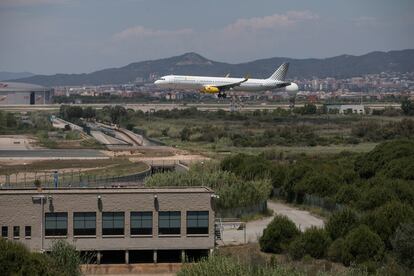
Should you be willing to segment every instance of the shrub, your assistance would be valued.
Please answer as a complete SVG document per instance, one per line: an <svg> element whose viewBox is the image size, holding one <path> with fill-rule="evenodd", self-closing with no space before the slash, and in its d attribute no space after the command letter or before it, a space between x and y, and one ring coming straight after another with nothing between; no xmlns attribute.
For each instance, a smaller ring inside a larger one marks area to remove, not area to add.
<svg viewBox="0 0 414 276"><path fill-rule="evenodd" d="M289 253L293 259L302 259L305 255L309 255L314 258L319 258L317 259L323 258L326 254L327 249L331 241L327 233L324 229L320 229L315 227L311 227L305 231L302 235L297 236L292 242L289 247Z"/></svg>
<svg viewBox="0 0 414 276"><path fill-rule="evenodd" d="M271 223L267 226L259 240L260 247L262 251L267 252L280 253L288 248L289 243L296 237L300 234L300 232L294 223L285 216L278 215L274 217Z"/></svg>
<svg viewBox="0 0 414 276"><path fill-rule="evenodd" d="M210 257L202 260L196 264L184 265L181 270L177 274L177 276L205 276L209 275L232 276L251 276L249 275L262 276L274 275L285 276L298 276L304 274L296 270L280 266L275 266L271 264L258 265L248 264L234 258L221 255L214 255Z"/></svg>
<svg viewBox="0 0 414 276"><path fill-rule="evenodd" d="M399 262L410 269L414 268L414 223L406 223L400 225L397 229L395 234L391 242L392 244L393 250Z"/></svg>
<svg viewBox="0 0 414 276"><path fill-rule="evenodd" d="M369 227L379 235L389 250L392 248L390 239L394 234L396 230L401 223L412 222L414 221L414 210L410 205L401 203L397 201L393 201L386 204L376 209L367 215L364 220L369 226Z"/></svg>
<svg viewBox="0 0 414 276"><path fill-rule="evenodd" d="M50 257L45 254L36 253L32 253L22 244L18 242L6 240L0 237L0 275L63 275L58 269L54 262Z"/></svg>
<svg viewBox="0 0 414 276"><path fill-rule="evenodd" d="M336 262L343 262L343 260L347 259L351 259L343 254L346 254L346 248L345 239L343 238L339 238L332 242L331 244L328 249L328 250L327 254L329 259Z"/></svg>
<svg viewBox="0 0 414 276"><path fill-rule="evenodd" d="M325 226L326 231L329 233L330 237L334 240L340 237L344 237L348 232L358 224L358 220L357 215L355 212L350 209L344 209L339 211L335 212L329 217L328 221Z"/></svg>
<svg viewBox="0 0 414 276"><path fill-rule="evenodd" d="M77 252L75 247L63 240L58 240L53 243L51 249L50 256L54 261L58 267L63 268L67 275L74 276L81 276L80 266L81 262L81 258L79 252Z"/></svg>
<svg viewBox="0 0 414 276"><path fill-rule="evenodd" d="M382 256L384 248L384 244L381 239L377 234L373 232L365 225L360 225L359 227L355 228L349 232L345 239L345 250L342 254L342 261L346 266L353 262L357 263L361 263L374 260L379 260Z"/></svg>

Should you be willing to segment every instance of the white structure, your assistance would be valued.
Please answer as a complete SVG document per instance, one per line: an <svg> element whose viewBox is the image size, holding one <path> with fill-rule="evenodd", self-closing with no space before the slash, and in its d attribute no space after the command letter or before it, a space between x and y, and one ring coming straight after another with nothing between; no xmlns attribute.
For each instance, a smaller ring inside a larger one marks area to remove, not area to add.
<svg viewBox="0 0 414 276"><path fill-rule="evenodd" d="M365 114L365 110L364 105L327 105L327 111L329 114L331 110L338 110L338 113L341 114Z"/></svg>
<svg viewBox="0 0 414 276"><path fill-rule="evenodd" d="M29 105L48 104L52 103L53 89L45 87L38 85L29 84L25 83L9 82L0 82L0 105Z"/></svg>

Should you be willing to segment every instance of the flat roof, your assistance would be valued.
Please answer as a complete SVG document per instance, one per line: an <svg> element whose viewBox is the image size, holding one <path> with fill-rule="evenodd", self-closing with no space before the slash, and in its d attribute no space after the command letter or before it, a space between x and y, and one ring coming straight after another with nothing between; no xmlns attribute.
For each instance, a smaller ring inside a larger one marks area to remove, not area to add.
<svg viewBox="0 0 414 276"><path fill-rule="evenodd" d="M214 193L214 191L208 187L153 187L155 188L147 187L137 187L132 186L128 187L117 188L109 187L111 188L99 187L71 188L43 188L41 192L40 192L35 188L20 189L6 188L0 189L0 195L13 194L30 194L34 195L51 194L97 194L95 193L104 194L122 194L126 193L151 194L174 193Z"/></svg>
<svg viewBox="0 0 414 276"><path fill-rule="evenodd" d="M39 85L31 84L27 83L13 82L6 82L0 81L0 93L3 92L27 92L46 91L51 90L51 88L46 87Z"/></svg>

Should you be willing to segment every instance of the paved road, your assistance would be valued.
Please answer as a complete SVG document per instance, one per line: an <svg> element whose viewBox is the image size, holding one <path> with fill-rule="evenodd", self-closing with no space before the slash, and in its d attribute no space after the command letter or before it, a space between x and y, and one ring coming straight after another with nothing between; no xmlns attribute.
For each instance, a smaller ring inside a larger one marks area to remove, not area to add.
<svg viewBox="0 0 414 276"><path fill-rule="evenodd" d="M104 159L109 158L105 154L97 150L89 149L38 149L36 150L0 150L0 159L46 159L44 160L51 159Z"/></svg>
<svg viewBox="0 0 414 276"><path fill-rule="evenodd" d="M278 214L285 215L295 223L299 229L303 231L312 226L321 227L325 226L323 220L317 217L306 211L291 207L285 204L277 202L268 201L268 208L273 210L274 214ZM257 242L267 225L273 220L273 216L264 219L253 221L248 222L246 226L246 242ZM222 241L225 245L232 244L243 244L245 241L245 235L244 230L237 230L237 225L231 226L233 225L226 225L223 234L223 241Z"/></svg>

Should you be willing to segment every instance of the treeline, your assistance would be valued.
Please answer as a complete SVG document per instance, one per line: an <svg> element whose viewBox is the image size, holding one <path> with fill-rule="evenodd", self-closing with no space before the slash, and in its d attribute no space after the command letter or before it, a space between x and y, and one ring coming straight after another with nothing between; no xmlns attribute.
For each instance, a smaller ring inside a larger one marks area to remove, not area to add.
<svg viewBox="0 0 414 276"><path fill-rule="evenodd" d="M265 159L264 155L255 157L240 155L227 158L221 164L223 170L232 172L246 179L270 178L273 186L288 202L303 203L307 195L314 195L343 207L329 218L325 229L309 229L302 234L294 225L285 218L277 217L265 232L261 240L262 250L272 252L289 252L293 258L301 258L307 254L315 258L327 258L348 265L355 263L361 264L374 271L384 263L388 263L395 259L404 269L414 269L412 254L414 247L414 140L397 140L378 145L374 150L365 154L354 154L344 153L334 156L315 158L304 157L292 162L273 162Z"/></svg>
<svg viewBox="0 0 414 276"><path fill-rule="evenodd" d="M49 114L44 112L28 112L25 116L19 113L3 111L0 110L0 134L8 134L29 133L33 133L39 130L52 130L53 128L50 123L49 118Z"/></svg>
<svg viewBox="0 0 414 276"><path fill-rule="evenodd" d="M161 174L156 174L145 180L145 185L149 187L176 186L204 186L211 187L219 197L216 202L216 207L220 210L242 207L247 207L261 203L267 200L271 192L271 185L269 180L265 179L246 181L233 173L220 170L215 164L209 163L194 165L187 173L175 172L169 172Z"/></svg>

